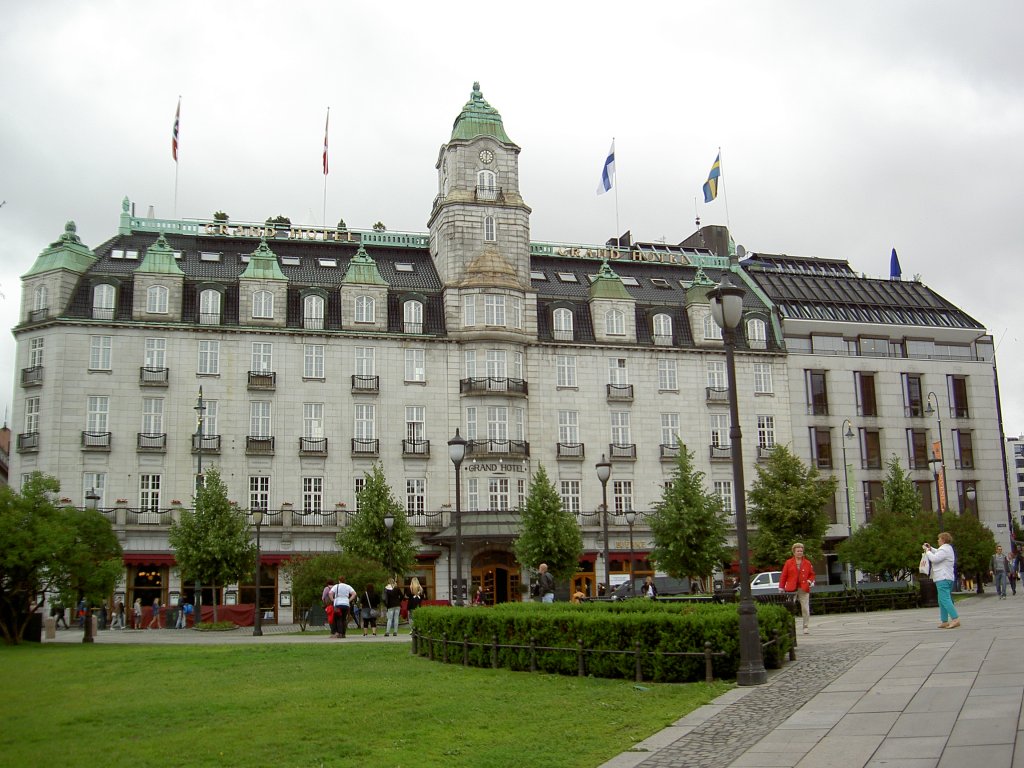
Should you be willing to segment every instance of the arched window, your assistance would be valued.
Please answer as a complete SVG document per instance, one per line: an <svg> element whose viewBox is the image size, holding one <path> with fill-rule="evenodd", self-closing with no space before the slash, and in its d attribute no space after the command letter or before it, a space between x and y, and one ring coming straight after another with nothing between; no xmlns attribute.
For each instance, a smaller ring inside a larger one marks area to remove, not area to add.
<svg viewBox="0 0 1024 768"><path fill-rule="evenodd" d="M221 321L221 293L213 289L203 289L200 294L200 302L199 323L205 325L218 325Z"/></svg>
<svg viewBox="0 0 1024 768"><path fill-rule="evenodd" d="M94 287L93 294L93 310L92 315L94 319L113 319L114 315L115 299L115 289L113 285L107 284L99 284Z"/></svg>
<svg viewBox="0 0 1024 768"><path fill-rule="evenodd" d="M625 316L622 310L616 309L611 309L605 315L606 331L607 335L625 335Z"/></svg>
<svg viewBox="0 0 1024 768"><path fill-rule="evenodd" d="M553 313L553 323L554 339L561 341L570 341L574 339L574 323L573 312L567 308L556 308Z"/></svg>
<svg viewBox="0 0 1024 768"><path fill-rule="evenodd" d="M704 335L705 339L720 340L723 338L721 329L713 319L712 315L709 314L704 317L703 321Z"/></svg>
<svg viewBox="0 0 1024 768"><path fill-rule="evenodd" d="M372 296L357 296L355 300L355 307L354 320L358 323L372 323L375 319L375 301Z"/></svg>
<svg viewBox="0 0 1024 768"><path fill-rule="evenodd" d="M147 313L166 314L168 311L168 300L169 292L166 286L155 285L148 288L147 293Z"/></svg>
<svg viewBox="0 0 1024 768"><path fill-rule="evenodd" d="M322 296L313 294L304 297L303 304L303 326L305 329L316 330L324 329L324 307L325 303Z"/></svg>
<svg viewBox="0 0 1024 768"><path fill-rule="evenodd" d="M747 321L747 338L748 344L752 347L764 348L766 344L766 323L761 319L755 318Z"/></svg>
<svg viewBox="0 0 1024 768"><path fill-rule="evenodd" d="M48 289L44 284L36 287L34 292L33 309L36 312L48 309Z"/></svg>
<svg viewBox="0 0 1024 768"><path fill-rule="evenodd" d="M423 331L423 304L417 300L407 300L403 306L403 313L404 333L421 334Z"/></svg>
<svg viewBox="0 0 1024 768"><path fill-rule="evenodd" d="M657 345L671 345L673 336L672 324L672 320L671 316L665 313L659 313L654 315L652 323L654 342Z"/></svg>
<svg viewBox="0 0 1024 768"><path fill-rule="evenodd" d="M480 170L477 175L477 179L476 196L478 200L495 200L497 197L496 176L494 172L489 170Z"/></svg>
<svg viewBox="0 0 1024 768"><path fill-rule="evenodd" d="M274 296L272 292L263 290L259 290L252 293L252 306L251 317L255 319L272 319L274 315Z"/></svg>
<svg viewBox="0 0 1024 768"><path fill-rule="evenodd" d="M496 241L495 218L489 215L484 217L484 240L490 242Z"/></svg>

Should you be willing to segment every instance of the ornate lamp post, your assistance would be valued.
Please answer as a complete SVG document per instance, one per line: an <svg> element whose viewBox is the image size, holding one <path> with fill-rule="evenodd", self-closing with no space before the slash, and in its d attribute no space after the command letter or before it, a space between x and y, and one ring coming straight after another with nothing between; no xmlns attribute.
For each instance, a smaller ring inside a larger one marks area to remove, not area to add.
<svg viewBox="0 0 1024 768"><path fill-rule="evenodd" d="M202 465L203 451L203 435L204 415L207 408L204 403L202 386L200 386L197 403L194 409L197 413L196 443L197 453L197 472L194 487L196 497L204 485ZM196 627L201 621L201 586L198 576L194 582L193 609L194 618L192 626ZM198 503L193 514L198 514Z"/></svg>
<svg viewBox="0 0 1024 768"><path fill-rule="evenodd" d="M461 437L457 427L455 436L448 441L449 457L455 468L455 512L456 532L455 555L455 583L453 601L454 605L464 605L462 586L462 536L460 468L466 454L467 441Z"/></svg>
<svg viewBox="0 0 1024 768"><path fill-rule="evenodd" d="M850 499L849 484L849 471L847 461L846 441L854 436L851 420L845 419L842 428L842 447L844 488L845 502L848 520L848 537L852 537L853 531L853 517ZM848 586L851 590L855 587L854 580L855 576L853 563L848 563Z"/></svg>
<svg viewBox="0 0 1024 768"><path fill-rule="evenodd" d="M713 319L723 332L723 343L726 354L731 425L730 438L733 478L735 493L737 540L741 570L739 616L740 652L740 664L737 674L737 684L744 686L766 683L767 675L763 662L756 608L752 599L750 589L745 490L742 456L742 435L740 426L734 353L735 343L735 330L741 321L744 290L732 284L726 271L718 287L708 292Z"/></svg>
<svg viewBox="0 0 1024 768"><path fill-rule="evenodd" d="M83 643L94 643L94 638L92 628L92 614L88 599L86 597L86 610L84 620L84 626ZM94 487L91 487L85 497L86 505L86 509L93 511L97 510L100 497L96 492Z"/></svg>
<svg viewBox="0 0 1024 768"><path fill-rule="evenodd" d="M937 458L933 458L928 461L931 468L936 488L937 517L940 530L942 526L942 491L940 484L941 460Z"/></svg>
<svg viewBox="0 0 1024 768"><path fill-rule="evenodd" d="M260 532L264 514L262 508L258 508L251 511L252 518L256 528L256 542L257 550L255 587L256 591L253 636L262 636L262 612L260 603L261 583L261 551Z"/></svg>
<svg viewBox="0 0 1024 768"><path fill-rule="evenodd" d="M948 493L946 483L945 450L944 449L941 416L938 397L933 391L929 391L927 396L928 404L924 414L931 416L934 413L937 419L938 426L941 474L941 495L939 499L938 520L941 528L942 517L948 502ZM934 397L934 407L931 403Z"/></svg>
<svg viewBox="0 0 1024 768"><path fill-rule="evenodd" d="M630 589L630 595L635 597L634 570L634 549L633 528L636 518L636 512L630 509L625 515L629 530L630 562L629 567Z"/></svg>
<svg viewBox="0 0 1024 768"><path fill-rule="evenodd" d="M602 486L602 515L603 537L604 575L606 594L611 594L610 576L609 536L608 521L607 485L611 472L611 464L602 453L601 459L596 465L597 476Z"/></svg>
<svg viewBox="0 0 1024 768"><path fill-rule="evenodd" d="M973 483L965 488L964 494L967 504L963 505L968 509L961 509L961 515L968 510L977 517L980 517L975 503L977 499L977 493L976 488ZM984 594L984 573L978 573L975 580L976 584L976 594Z"/></svg>
<svg viewBox="0 0 1024 768"><path fill-rule="evenodd" d="M391 542L391 537L395 519L389 511L384 518L384 522L387 532L387 561L385 564L390 577L394 577L398 575L394 573L393 562L393 552Z"/></svg>

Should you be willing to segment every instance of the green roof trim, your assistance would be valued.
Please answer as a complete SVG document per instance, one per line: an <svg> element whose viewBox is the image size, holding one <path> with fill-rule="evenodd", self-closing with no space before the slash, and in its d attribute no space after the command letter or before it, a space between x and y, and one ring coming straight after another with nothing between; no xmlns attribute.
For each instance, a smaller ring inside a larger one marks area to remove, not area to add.
<svg viewBox="0 0 1024 768"><path fill-rule="evenodd" d="M699 267L691 284L686 290L685 297L685 301L687 305L695 303L710 304L707 293L717 285L706 274L702 266Z"/></svg>
<svg viewBox="0 0 1024 768"><path fill-rule="evenodd" d="M624 299L631 300L632 298L619 277L611 268L607 260L603 260L597 275L590 287L590 299Z"/></svg>
<svg viewBox="0 0 1024 768"><path fill-rule="evenodd" d="M160 234L155 242L147 249L144 259L135 272L140 273L149 273L174 275L183 277L184 273L178 266L174 257L174 252L170 247L163 234Z"/></svg>
<svg viewBox="0 0 1024 768"><path fill-rule="evenodd" d="M499 113L484 98L481 91L479 82L474 82L470 99L454 122L451 140L467 140L480 136L491 136L500 141L509 144L513 143L504 130L502 119Z"/></svg>
<svg viewBox="0 0 1024 768"><path fill-rule="evenodd" d="M247 266L240 278L287 281L286 277L281 270L276 255L269 247L265 238L261 238L259 245L251 255Z"/></svg>
<svg viewBox="0 0 1024 768"><path fill-rule="evenodd" d="M68 221L65 226L65 230L59 239L41 252L33 266L23 277L27 277L61 269L84 274L96 261L97 257L88 247L83 244L77 234L77 228L74 221Z"/></svg>
<svg viewBox="0 0 1024 768"><path fill-rule="evenodd" d="M358 250L351 260L343 280L344 284L361 284L386 286L389 284L381 277L378 267L361 244Z"/></svg>

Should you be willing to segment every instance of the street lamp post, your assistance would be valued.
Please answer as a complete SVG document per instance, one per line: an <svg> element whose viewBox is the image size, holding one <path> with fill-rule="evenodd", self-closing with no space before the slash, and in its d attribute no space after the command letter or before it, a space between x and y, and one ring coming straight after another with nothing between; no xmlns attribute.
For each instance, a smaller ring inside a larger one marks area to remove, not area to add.
<svg viewBox="0 0 1024 768"><path fill-rule="evenodd" d="M845 419L842 428L842 447L844 488L845 502L848 520L848 536L852 538L853 530L853 516L850 499L849 484L849 473L847 461L846 440L855 436L852 430L852 424L850 420ZM848 585L851 590L855 587L854 581L855 575L853 563L851 562L847 564L848 568Z"/></svg>
<svg viewBox="0 0 1024 768"><path fill-rule="evenodd" d="M457 427L455 436L448 441L449 451L449 457L455 468L455 513L456 531L455 554L455 593L453 601L454 605L464 605L462 586L462 536L460 468L466 454L467 441L461 436Z"/></svg>
<svg viewBox="0 0 1024 768"><path fill-rule="evenodd" d="M203 437L204 415L207 408L204 403L202 386L200 386L198 396L197 405L193 408L197 413L196 446L197 452L197 472L194 487L195 496L198 496L200 488L204 485L203 480L202 460L203 456ZM197 573L194 583L193 608L193 626L196 627L201 621L201 584ZM193 513L198 515L198 504L196 504Z"/></svg>
<svg viewBox="0 0 1024 768"><path fill-rule="evenodd" d="M742 455L742 433L740 427L734 350L735 346L735 329L741 323L744 290L732 284L726 271L719 286L708 292L713 319L723 332L723 345L725 349L729 391L730 421L730 440L736 512L737 540L741 570L739 615L740 665L737 674L737 683L742 686L765 684L767 676L763 661L756 609L750 591L749 556L747 540L746 502Z"/></svg>
<svg viewBox="0 0 1024 768"><path fill-rule="evenodd" d="M384 522L387 533L387 551L386 555L387 561L385 564L390 577L395 577L398 575L393 572L393 565L394 555L391 542L392 531L395 520L394 516L389 511L384 517Z"/></svg>
<svg viewBox="0 0 1024 768"><path fill-rule="evenodd" d="M945 452L944 447L941 416L938 397L933 391L929 391L927 396L928 404L925 413L927 415L935 414L937 419L938 426L941 475L941 494L939 501L938 519L941 528L942 516L948 503L948 494L946 482ZM934 397L934 409L931 403Z"/></svg>
<svg viewBox="0 0 1024 768"><path fill-rule="evenodd" d="M264 513L262 508L253 509L251 513L256 529L256 544L257 550L256 567L255 590L256 588L254 623L253 636L262 636L262 612L260 604L261 580L261 552L260 531Z"/></svg>
<svg viewBox="0 0 1024 768"><path fill-rule="evenodd" d="M94 638L92 628L92 615L88 597L86 597L86 606L84 620L84 626L83 643L94 643ZM100 497L96 492L94 487L91 487L85 497L87 509L93 511L97 510Z"/></svg>
<svg viewBox="0 0 1024 768"><path fill-rule="evenodd" d="M630 588L630 596L635 596L634 573L634 549L633 528L636 518L636 513L632 509L626 512L625 516L629 530L630 562L629 568Z"/></svg>
<svg viewBox="0 0 1024 768"><path fill-rule="evenodd" d="M611 472L611 464L606 458L605 454L602 454L601 459L596 465L597 476L602 486L602 514L604 569L604 581L606 594L611 594L610 576L609 536L608 519L607 485Z"/></svg>
<svg viewBox="0 0 1024 768"><path fill-rule="evenodd" d="M940 530L942 526L942 492L940 486L940 479L941 463L940 459L934 458L928 462L932 470L934 480L936 489L937 517Z"/></svg>

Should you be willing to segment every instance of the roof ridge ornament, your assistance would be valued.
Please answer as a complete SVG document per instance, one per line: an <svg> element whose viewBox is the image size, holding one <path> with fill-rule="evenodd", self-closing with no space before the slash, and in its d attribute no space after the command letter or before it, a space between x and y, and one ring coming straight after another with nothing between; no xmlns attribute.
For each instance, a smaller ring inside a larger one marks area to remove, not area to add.
<svg viewBox="0 0 1024 768"><path fill-rule="evenodd" d="M513 143L504 130L501 114L487 102L482 93L479 81L474 81L470 97L454 122L451 139L459 139L468 140L478 136L491 136L499 141L509 144Z"/></svg>

